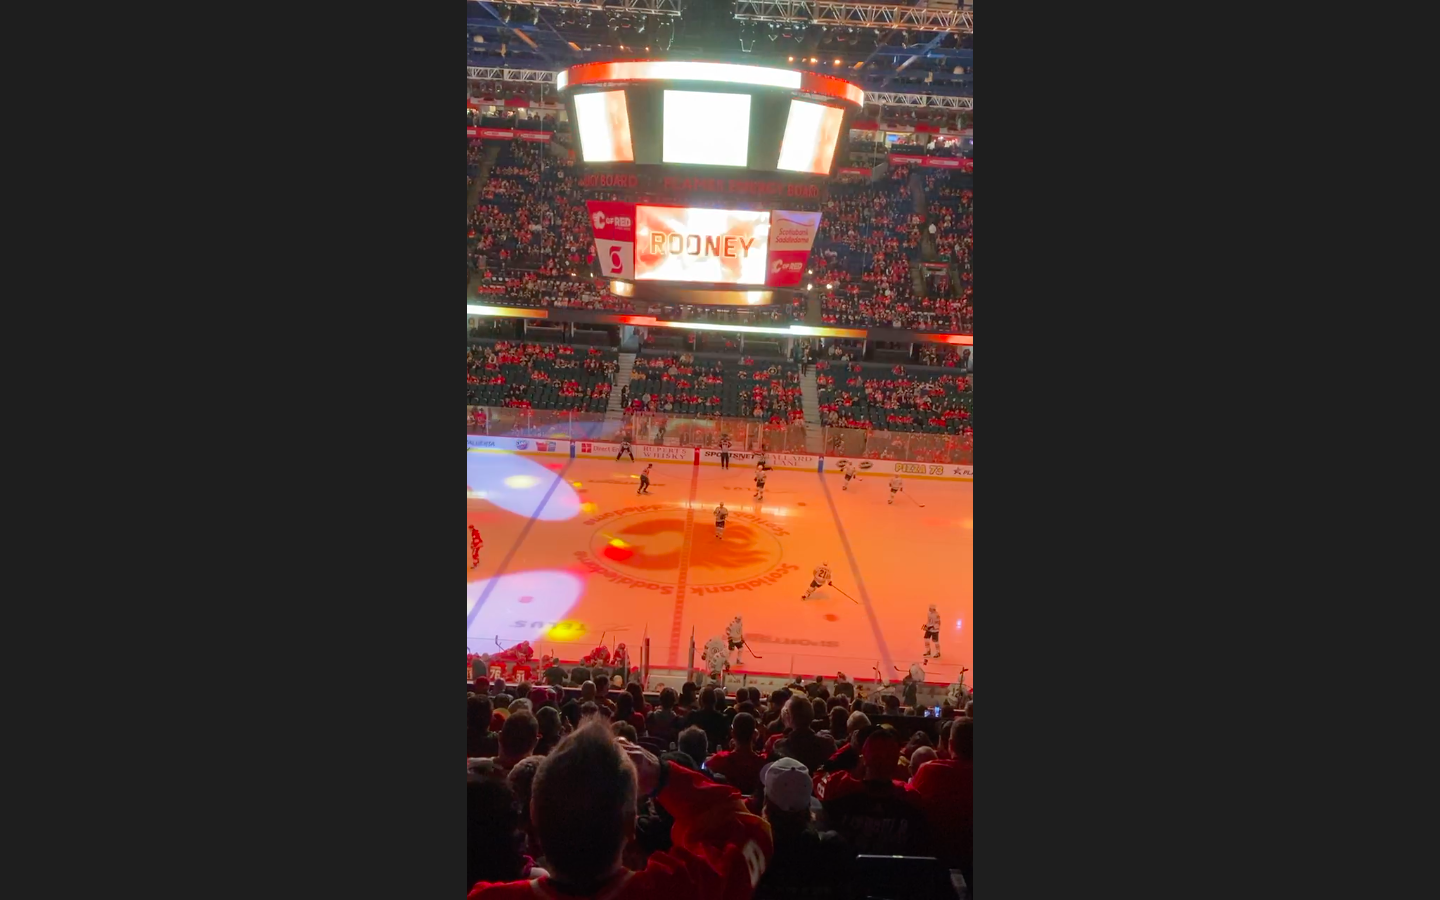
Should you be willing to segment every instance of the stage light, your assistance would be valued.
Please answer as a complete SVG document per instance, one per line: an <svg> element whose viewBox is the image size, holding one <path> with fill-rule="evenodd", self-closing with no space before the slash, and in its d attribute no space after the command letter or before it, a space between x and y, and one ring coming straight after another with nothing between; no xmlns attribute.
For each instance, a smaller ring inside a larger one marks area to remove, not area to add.
<svg viewBox="0 0 1440 900"><path fill-rule="evenodd" d="M814 286L813 283L807 283L806 288L807 291L812 290Z"/></svg>
<svg viewBox="0 0 1440 900"><path fill-rule="evenodd" d="M834 65L838 66L841 62L840 58L836 58L833 62L833 66Z"/></svg>
<svg viewBox="0 0 1440 900"><path fill-rule="evenodd" d="M792 56L788 56L788 62L793 63L796 59Z"/></svg>
<svg viewBox="0 0 1440 900"><path fill-rule="evenodd" d="M834 288L834 284L832 283L827 283L826 285L826 289L829 290L833 290Z"/></svg>

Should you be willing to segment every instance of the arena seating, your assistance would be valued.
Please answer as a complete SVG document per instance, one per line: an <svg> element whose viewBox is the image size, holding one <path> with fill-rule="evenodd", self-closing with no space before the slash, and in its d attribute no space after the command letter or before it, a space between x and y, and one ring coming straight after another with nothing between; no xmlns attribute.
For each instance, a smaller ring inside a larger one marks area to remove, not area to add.
<svg viewBox="0 0 1440 900"><path fill-rule="evenodd" d="M830 325L906 327L904 318L914 302L910 264L920 245L920 221L909 186L910 170L905 166L896 166L886 182L879 185L837 182L832 185L831 196L822 207L822 223L812 258L813 275L821 301L822 323Z"/></svg>
<svg viewBox="0 0 1440 900"><path fill-rule="evenodd" d="M936 309L937 316L950 315L954 320L954 330L964 333L973 333L973 190L968 186L969 181L949 172L939 172L926 175L926 193L928 217L936 226L934 237L937 252L941 261L954 262L959 273L961 291L957 301Z"/></svg>
<svg viewBox="0 0 1440 900"><path fill-rule="evenodd" d="M776 359L723 358L706 354L662 354L642 353L635 361L628 393L628 404L633 411L669 412L687 416L700 415L759 419L775 424L803 421L799 369L795 364Z"/></svg>
<svg viewBox="0 0 1440 900"><path fill-rule="evenodd" d="M973 425L973 378L953 369L897 365L889 367L864 363L820 361L816 365L821 422L830 427L862 429L890 433L918 433L950 436L927 444L908 441L906 458L954 462L973 462ZM891 437L879 434L865 446L865 454L885 458Z"/></svg>
<svg viewBox="0 0 1440 900"><path fill-rule="evenodd" d="M581 411L604 413L618 364L618 353L598 347L579 347L563 344L472 341L467 351L467 405Z"/></svg>

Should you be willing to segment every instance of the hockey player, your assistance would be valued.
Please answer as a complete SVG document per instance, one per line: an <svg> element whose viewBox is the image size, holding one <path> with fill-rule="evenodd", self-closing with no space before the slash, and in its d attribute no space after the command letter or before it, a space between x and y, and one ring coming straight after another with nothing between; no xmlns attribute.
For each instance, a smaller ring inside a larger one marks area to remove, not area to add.
<svg viewBox="0 0 1440 900"><path fill-rule="evenodd" d="M629 455L631 462L635 461L628 436L622 436L619 452L617 452L616 461L619 461L622 455Z"/></svg>
<svg viewBox="0 0 1440 900"><path fill-rule="evenodd" d="M640 475L640 486L636 494L649 494L650 473L653 468L653 463L649 463L645 468Z"/></svg>
<svg viewBox="0 0 1440 900"><path fill-rule="evenodd" d="M756 458L758 468L764 471L768 471L770 467L768 456L768 449L763 444Z"/></svg>
<svg viewBox="0 0 1440 900"><path fill-rule="evenodd" d="M714 511L715 519L715 531L717 539L723 539L725 525L725 521L729 514L722 500Z"/></svg>
<svg viewBox="0 0 1440 900"><path fill-rule="evenodd" d="M923 627L925 648L924 657L939 659L940 655L939 639L940 617L935 604L930 604L926 622ZM932 643L934 648L932 654Z"/></svg>
<svg viewBox="0 0 1440 900"><path fill-rule="evenodd" d="M472 525L467 525L471 538L472 569L478 567L478 558L480 549L483 547L483 541L477 529Z"/></svg>
<svg viewBox="0 0 1440 900"><path fill-rule="evenodd" d="M754 479L756 484L756 491L752 499L759 501L763 501L767 475L763 468L758 468Z"/></svg>
<svg viewBox="0 0 1440 900"><path fill-rule="evenodd" d="M719 445L720 460L722 469L728 470L730 460L731 442L728 435L722 435Z"/></svg>
<svg viewBox="0 0 1440 900"><path fill-rule="evenodd" d="M898 492L903 491L903 484L900 476L897 474L892 477L889 484L890 492L888 504L893 504L896 496Z"/></svg>
<svg viewBox="0 0 1440 900"><path fill-rule="evenodd" d="M723 674L728 665L727 639L717 636L710 639L706 642L703 652L703 656L709 676L712 680L723 683Z"/></svg>
<svg viewBox="0 0 1440 900"><path fill-rule="evenodd" d="M733 665L738 666L742 663L744 642L743 633L743 625L741 616L737 615L732 619L731 623L727 626L726 635L729 651L735 653Z"/></svg>
<svg viewBox="0 0 1440 900"><path fill-rule="evenodd" d="M847 490L851 481L858 476L858 469L853 463L847 464L842 460L842 469L844 473L844 484L841 490Z"/></svg>
<svg viewBox="0 0 1440 900"><path fill-rule="evenodd" d="M814 575L808 589L801 599L806 600L817 589L831 584L831 571L827 562L823 562L814 569Z"/></svg>

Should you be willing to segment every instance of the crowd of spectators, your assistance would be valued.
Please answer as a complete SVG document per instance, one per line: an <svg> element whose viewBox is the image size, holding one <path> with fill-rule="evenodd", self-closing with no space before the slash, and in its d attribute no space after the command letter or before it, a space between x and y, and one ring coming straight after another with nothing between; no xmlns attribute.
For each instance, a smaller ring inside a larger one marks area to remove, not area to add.
<svg viewBox="0 0 1440 900"><path fill-rule="evenodd" d="M950 172L926 174L926 194L928 215L936 229L933 235L937 253L942 261L955 263L960 281L959 305L955 312L959 332L973 334L973 192L967 178L963 183Z"/></svg>
<svg viewBox="0 0 1440 900"><path fill-rule="evenodd" d="M773 425L803 423L799 367L792 363L743 357L739 359L698 358L693 354L685 353L677 355L640 355L635 359L628 388L622 395L626 408L634 412L663 412L686 416L717 416L763 420Z"/></svg>
<svg viewBox="0 0 1440 900"><path fill-rule="evenodd" d="M505 142L502 146L468 220L473 269L526 269L548 277L591 269L594 258L593 243L588 234L588 218L572 161L550 154L545 143Z"/></svg>
<svg viewBox="0 0 1440 900"><path fill-rule="evenodd" d="M829 325L854 326L890 326L911 308L914 292L910 268L921 242L921 217L915 210L909 184L909 167L897 166L881 184L832 184L830 198L822 206L822 217L809 275L820 294L822 322Z"/></svg>
<svg viewBox="0 0 1440 900"><path fill-rule="evenodd" d="M478 415L476 408L486 406L600 412L605 412L618 364L616 351L595 347L578 347L567 344L533 343L499 341L494 343L473 343L467 349L467 408L471 417Z"/></svg>
<svg viewBox="0 0 1440 900"><path fill-rule="evenodd" d="M959 372L915 367L821 361L816 363L820 419L827 430L826 445L831 452L876 458L973 464L973 376L963 369Z"/></svg>
<svg viewBox="0 0 1440 900"><path fill-rule="evenodd" d="M766 695L753 686L734 689L689 683L647 695L636 680L622 686L607 670L545 669L544 685L475 678L467 697L467 888L470 897L503 900L555 895L651 898L659 895L733 898L799 896L839 899L869 876L860 854L935 858L941 867L961 873L969 896L973 897L973 695L951 693L938 720L924 718L893 694L869 695L849 681L795 683Z"/></svg>

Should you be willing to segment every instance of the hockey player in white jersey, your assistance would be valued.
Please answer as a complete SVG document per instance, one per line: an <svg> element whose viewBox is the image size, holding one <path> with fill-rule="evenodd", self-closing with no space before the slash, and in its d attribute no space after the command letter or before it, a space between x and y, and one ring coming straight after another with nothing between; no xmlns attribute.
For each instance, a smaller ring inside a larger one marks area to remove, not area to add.
<svg viewBox="0 0 1440 900"><path fill-rule="evenodd" d="M814 575L808 589L801 599L804 600L809 598L813 592L821 587L831 584L831 580L832 574L827 562L823 562L814 569Z"/></svg>
<svg viewBox="0 0 1440 900"><path fill-rule="evenodd" d="M733 665L738 666L742 663L744 642L742 616L736 615L726 629L726 636L729 651L734 653Z"/></svg>
<svg viewBox="0 0 1440 900"><path fill-rule="evenodd" d="M756 458L757 468L763 471L768 471L770 468L768 453L768 449L763 444Z"/></svg>
<svg viewBox="0 0 1440 900"><path fill-rule="evenodd" d="M903 491L903 484L900 476L897 474L892 477L889 484L890 492L888 504L893 504L898 491Z"/></svg>
<svg viewBox="0 0 1440 900"><path fill-rule="evenodd" d="M851 481L858 476L858 471L856 466L852 463L847 465L842 460L842 470L844 473L844 483L841 490L847 490Z"/></svg>
<svg viewBox="0 0 1440 900"><path fill-rule="evenodd" d="M723 539L726 518L728 517L729 511L725 507L724 503L721 501L714 511L715 519L715 531L717 539Z"/></svg>
<svg viewBox="0 0 1440 900"><path fill-rule="evenodd" d="M725 638L717 636L708 639L703 649L703 657L709 677L713 680L723 683L723 675L728 660L727 643Z"/></svg>
<svg viewBox="0 0 1440 900"><path fill-rule="evenodd" d="M756 484L756 491L752 498L758 501L763 501L767 475L766 470L762 468L758 468L754 479Z"/></svg>
<svg viewBox="0 0 1440 900"><path fill-rule="evenodd" d="M924 654L925 658L940 658L939 633L941 620L935 604L930 604L926 622L923 627L925 648Z"/></svg>

